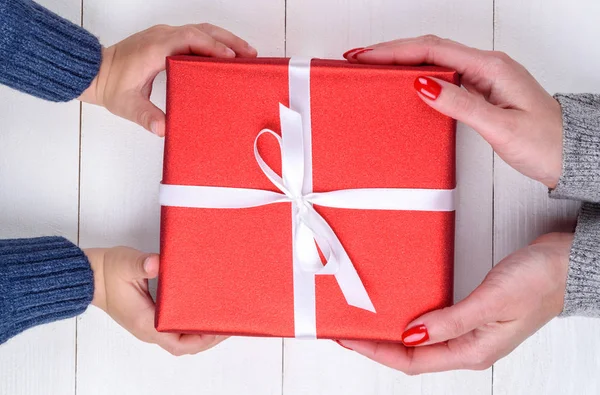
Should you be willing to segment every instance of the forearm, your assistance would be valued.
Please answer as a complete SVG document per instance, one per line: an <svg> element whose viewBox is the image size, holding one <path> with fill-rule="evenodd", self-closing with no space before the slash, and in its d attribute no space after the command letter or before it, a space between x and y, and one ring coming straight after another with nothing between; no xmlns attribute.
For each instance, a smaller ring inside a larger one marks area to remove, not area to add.
<svg viewBox="0 0 600 395"><path fill-rule="evenodd" d="M80 27L54 14L32 1L26 0L0 0L0 83L23 92L51 101L68 101L78 97L88 88L98 72L101 61L101 48L98 39Z"/></svg>
<svg viewBox="0 0 600 395"><path fill-rule="evenodd" d="M82 313L92 301L94 290L94 277L87 257L77 246L61 237L44 237L31 239L0 240L0 344L21 332L31 327L75 316Z"/></svg>
<svg viewBox="0 0 600 395"><path fill-rule="evenodd" d="M574 199L584 201L600 203L600 94L577 94L565 95L559 94L554 96L561 103L563 118L563 145L562 174L556 188L550 192L550 196L556 198Z"/></svg>

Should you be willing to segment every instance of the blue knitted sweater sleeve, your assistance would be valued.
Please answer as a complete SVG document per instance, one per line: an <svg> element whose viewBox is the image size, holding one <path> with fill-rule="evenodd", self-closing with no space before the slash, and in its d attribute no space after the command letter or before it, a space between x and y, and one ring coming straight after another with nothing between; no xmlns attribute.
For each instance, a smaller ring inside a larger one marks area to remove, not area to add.
<svg viewBox="0 0 600 395"><path fill-rule="evenodd" d="M31 327L75 316L82 313L92 301L94 290L93 273L86 256L76 245L61 237L42 237L29 239L0 240L0 344L23 331Z"/></svg>
<svg viewBox="0 0 600 395"><path fill-rule="evenodd" d="M82 28L56 15L30 0L0 0L0 83L28 94L52 101L68 101L78 97L91 83L99 71L101 60L101 46L98 39Z"/></svg>

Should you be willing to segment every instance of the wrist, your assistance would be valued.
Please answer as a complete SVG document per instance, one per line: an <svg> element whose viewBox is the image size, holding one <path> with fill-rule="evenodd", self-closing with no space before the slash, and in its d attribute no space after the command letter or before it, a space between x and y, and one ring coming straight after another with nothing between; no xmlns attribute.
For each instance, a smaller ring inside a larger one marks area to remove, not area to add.
<svg viewBox="0 0 600 395"><path fill-rule="evenodd" d="M106 48L102 47L102 61L98 73L89 86L81 95L77 100L91 104L102 106L104 106L104 93L107 79L110 72L115 50L113 45L113 47Z"/></svg>
<svg viewBox="0 0 600 395"><path fill-rule="evenodd" d="M562 174L563 152L563 129L562 110L560 104L557 100L552 99L552 112L548 120L549 124L548 129L548 142L549 146L548 155L548 172L543 182L551 190L557 186Z"/></svg>
<svg viewBox="0 0 600 395"><path fill-rule="evenodd" d="M99 248L92 248L83 250L90 263L94 278L94 295L91 304L105 311L106 311L106 292L104 278L104 256L107 249Z"/></svg>
<svg viewBox="0 0 600 395"><path fill-rule="evenodd" d="M539 244L539 251L543 251L543 258L545 262L548 295L546 299L553 317L558 316L563 309L565 298L565 292L569 268L569 261L571 248L574 240L574 233L552 233L541 236L532 243L533 248ZM545 278L540 274L539 279Z"/></svg>

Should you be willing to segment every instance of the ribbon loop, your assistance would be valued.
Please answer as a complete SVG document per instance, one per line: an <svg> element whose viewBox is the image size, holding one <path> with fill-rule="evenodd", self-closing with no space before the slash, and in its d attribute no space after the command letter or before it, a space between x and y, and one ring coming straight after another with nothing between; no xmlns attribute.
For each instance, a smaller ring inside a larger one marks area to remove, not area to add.
<svg viewBox="0 0 600 395"><path fill-rule="evenodd" d="M282 161L282 176L284 184L295 198L300 198L302 195L304 176L304 159L302 119L300 114L280 104L279 106L282 135L281 155Z"/></svg>

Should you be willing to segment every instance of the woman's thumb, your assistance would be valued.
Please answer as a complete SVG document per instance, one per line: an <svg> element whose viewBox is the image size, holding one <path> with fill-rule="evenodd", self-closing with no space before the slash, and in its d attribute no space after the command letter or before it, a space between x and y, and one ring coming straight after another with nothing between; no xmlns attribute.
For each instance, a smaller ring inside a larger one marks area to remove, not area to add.
<svg viewBox="0 0 600 395"><path fill-rule="evenodd" d="M481 286L465 299L453 306L427 313L410 323L402 336L403 342L406 346L415 346L432 344L446 341L457 338L479 327L494 321L493 315L496 311L497 301L492 294Z"/></svg>
<svg viewBox="0 0 600 395"><path fill-rule="evenodd" d="M448 116L468 125L476 131L493 146L496 141L502 136L498 135L508 132L501 126L506 124L505 118L512 116L507 111L488 102L482 97L471 93L464 89L451 83L430 77L417 77L414 83L414 87L422 99L430 106L443 114Z"/></svg>

